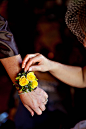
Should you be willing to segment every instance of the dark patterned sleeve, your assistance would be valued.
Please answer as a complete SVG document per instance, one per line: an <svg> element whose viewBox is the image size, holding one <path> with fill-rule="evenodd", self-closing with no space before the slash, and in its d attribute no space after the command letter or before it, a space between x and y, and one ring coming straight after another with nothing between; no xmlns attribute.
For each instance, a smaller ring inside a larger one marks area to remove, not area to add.
<svg viewBox="0 0 86 129"><path fill-rule="evenodd" d="M0 59L9 57L14 56L19 54L19 52L15 42L14 37L8 26L8 24L7 20L5 20L1 15L0 18Z"/></svg>

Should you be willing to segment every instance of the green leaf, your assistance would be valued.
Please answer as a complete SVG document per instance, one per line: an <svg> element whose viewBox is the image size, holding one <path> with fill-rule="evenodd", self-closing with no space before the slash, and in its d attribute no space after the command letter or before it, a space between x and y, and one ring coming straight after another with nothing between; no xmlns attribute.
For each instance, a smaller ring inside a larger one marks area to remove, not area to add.
<svg viewBox="0 0 86 129"><path fill-rule="evenodd" d="M31 88L29 88L30 93L31 92Z"/></svg>
<svg viewBox="0 0 86 129"><path fill-rule="evenodd" d="M19 80L20 78L20 76L16 77L16 80Z"/></svg>
<svg viewBox="0 0 86 129"><path fill-rule="evenodd" d="M23 72L22 75L25 75L27 73Z"/></svg>
<svg viewBox="0 0 86 129"><path fill-rule="evenodd" d="M18 81L16 81L14 82L18 84Z"/></svg>
<svg viewBox="0 0 86 129"><path fill-rule="evenodd" d="M36 81L39 79L35 78Z"/></svg>

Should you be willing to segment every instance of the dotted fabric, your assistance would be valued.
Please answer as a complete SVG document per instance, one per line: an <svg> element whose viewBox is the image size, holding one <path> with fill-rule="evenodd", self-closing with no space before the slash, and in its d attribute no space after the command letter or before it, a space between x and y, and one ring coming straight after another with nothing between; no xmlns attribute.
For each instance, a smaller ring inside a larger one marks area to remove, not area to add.
<svg viewBox="0 0 86 129"><path fill-rule="evenodd" d="M68 27L72 32L73 34L77 36L78 40L82 43L84 43L86 35L86 0L70 0L67 7L67 11L65 17L65 21Z"/></svg>

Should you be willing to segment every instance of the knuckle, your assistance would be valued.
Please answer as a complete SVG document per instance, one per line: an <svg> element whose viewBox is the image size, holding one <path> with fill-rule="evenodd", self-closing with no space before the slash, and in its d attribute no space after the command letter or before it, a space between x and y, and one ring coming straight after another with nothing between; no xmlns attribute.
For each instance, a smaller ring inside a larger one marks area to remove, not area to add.
<svg viewBox="0 0 86 129"><path fill-rule="evenodd" d="M38 55L40 58L44 56L43 55L39 53L38 54Z"/></svg>
<svg viewBox="0 0 86 129"><path fill-rule="evenodd" d="M43 58L43 56L44 55L40 54L40 57Z"/></svg>
<svg viewBox="0 0 86 129"><path fill-rule="evenodd" d="M33 107L32 105L33 109L37 109L37 105L33 103Z"/></svg>
<svg viewBox="0 0 86 129"><path fill-rule="evenodd" d="M30 55L28 54L25 56L28 57Z"/></svg>
<svg viewBox="0 0 86 129"><path fill-rule="evenodd" d="M39 55L41 53L36 53L36 55Z"/></svg>
<svg viewBox="0 0 86 129"><path fill-rule="evenodd" d="M39 98L38 103L39 106L41 104L41 100Z"/></svg>
<svg viewBox="0 0 86 129"><path fill-rule="evenodd" d="M48 94L46 92L46 96L48 99Z"/></svg>
<svg viewBox="0 0 86 129"><path fill-rule="evenodd" d="M42 55L39 53L37 53L37 55Z"/></svg>
<svg viewBox="0 0 86 129"><path fill-rule="evenodd" d="M40 89L40 93L43 94L44 90L43 92L43 89Z"/></svg>

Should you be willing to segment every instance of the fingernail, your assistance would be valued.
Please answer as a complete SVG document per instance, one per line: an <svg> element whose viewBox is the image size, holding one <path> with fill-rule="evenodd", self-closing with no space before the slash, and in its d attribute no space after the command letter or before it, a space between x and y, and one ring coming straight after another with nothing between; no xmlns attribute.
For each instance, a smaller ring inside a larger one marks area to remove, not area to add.
<svg viewBox="0 0 86 129"><path fill-rule="evenodd" d="M22 68L26 67L25 66L25 61L22 65Z"/></svg>
<svg viewBox="0 0 86 129"><path fill-rule="evenodd" d="M32 114L32 118L34 115L35 114Z"/></svg>
<svg viewBox="0 0 86 129"><path fill-rule="evenodd" d="M32 68L29 68L29 71L32 71Z"/></svg>
<svg viewBox="0 0 86 129"><path fill-rule="evenodd" d="M24 65L21 67L24 68Z"/></svg>
<svg viewBox="0 0 86 129"><path fill-rule="evenodd" d="M23 70L26 72L26 69Z"/></svg>

